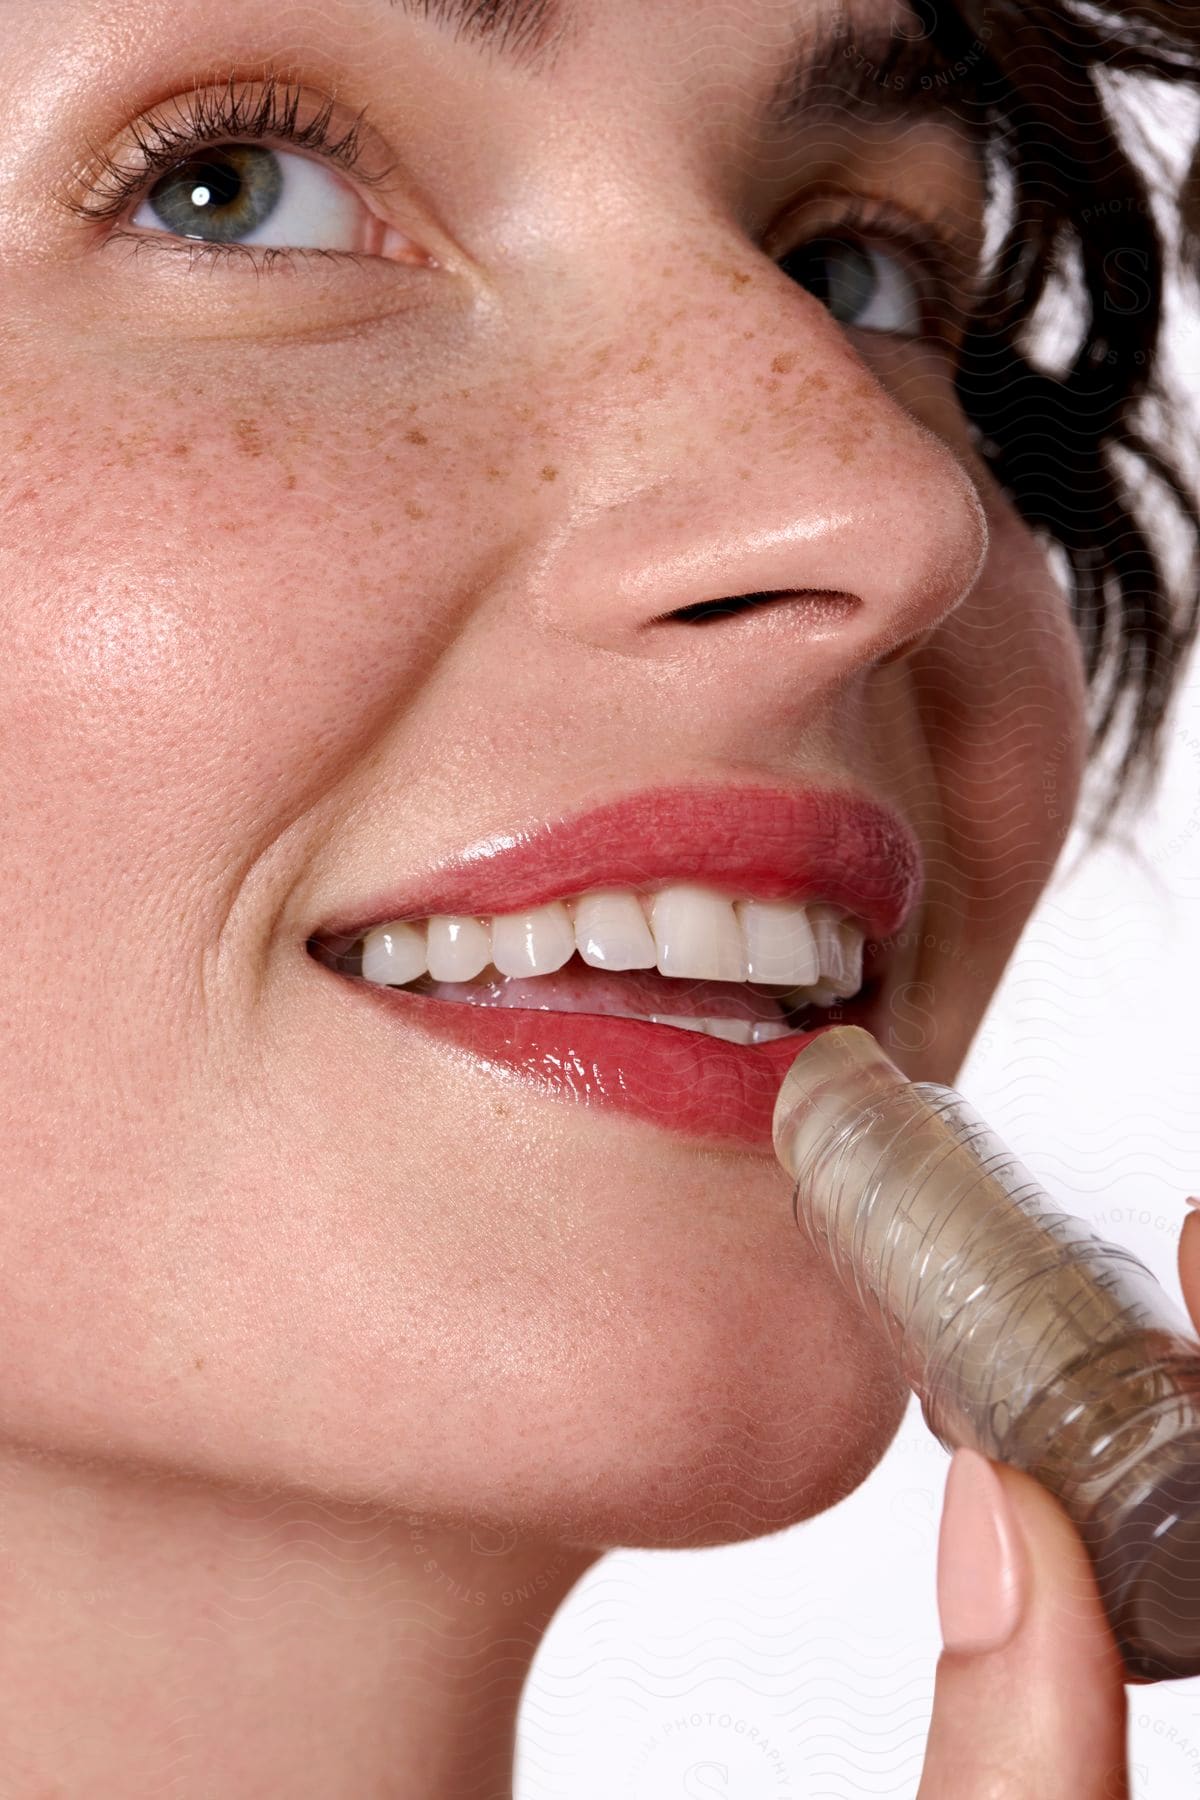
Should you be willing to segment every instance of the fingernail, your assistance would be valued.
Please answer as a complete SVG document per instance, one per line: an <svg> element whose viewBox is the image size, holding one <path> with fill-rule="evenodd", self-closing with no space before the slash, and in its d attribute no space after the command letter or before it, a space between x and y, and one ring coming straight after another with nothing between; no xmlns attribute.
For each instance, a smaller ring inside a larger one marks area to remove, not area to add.
<svg viewBox="0 0 1200 1800"><path fill-rule="evenodd" d="M944 1645L952 1653L979 1654L1001 1648L1014 1634L1026 1599L1028 1560L1015 1515L995 1469L986 1457L970 1449L956 1449L947 1476L938 1546L937 1598Z"/></svg>
<svg viewBox="0 0 1200 1800"><path fill-rule="evenodd" d="M1200 1211L1200 1196L1192 1195L1186 1196L1185 1204L1194 1210Z"/></svg>

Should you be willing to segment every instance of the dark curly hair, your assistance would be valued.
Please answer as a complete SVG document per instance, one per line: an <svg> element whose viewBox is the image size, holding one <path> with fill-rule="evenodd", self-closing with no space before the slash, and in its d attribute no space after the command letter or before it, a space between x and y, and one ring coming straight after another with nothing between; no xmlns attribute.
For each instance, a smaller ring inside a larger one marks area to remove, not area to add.
<svg viewBox="0 0 1200 1800"><path fill-rule="evenodd" d="M1111 782L1091 828L1094 836L1132 794L1144 795L1161 766L1164 720L1200 615L1197 568L1200 516L1187 473L1187 441L1180 406L1163 392L1165 277L1196 267L1195 119L1189 105L1181 114L1192 143L1183 145L1185 177L1177 192L1164 164L1139 137L1129 95L1156 91L1126 77L1157 78L1184 90L1200 88L1200 6L1151 0L1120 6L1083 0L918 0L915 11L947 75L940 104L982 135L1008 189L1003 237L965 343L957 387L985 459L1029 525L1061 548L1093 702L1090 746L1094 754L1122 726ZM1068 295L1075 339L1064 354L1048 359L1035 314L1057 287Z"/></svg>

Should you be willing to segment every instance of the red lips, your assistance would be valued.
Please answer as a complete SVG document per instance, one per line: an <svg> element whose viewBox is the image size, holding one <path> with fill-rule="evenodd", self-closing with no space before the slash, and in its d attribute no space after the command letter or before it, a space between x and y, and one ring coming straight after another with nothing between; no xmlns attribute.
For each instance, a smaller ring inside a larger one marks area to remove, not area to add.
<svg viewBox="0 0 1200 1800"><path fill-rule="evenodd" d="M385 886L322 924L319 934L355 937L378 924L448 914L489 915L514 912L603 886L636 887L683 881L702 883L746 899L826 899L858 915L874 938L896 931L917 900L922 881L921 853L916 838L892 811L863 796L834 788L797 790L711 785L647 790L608 802L581 815L493 832L407 886Z"/></svg>
<svg viewBox="0 0 1200 1800"><path fill-rule="evenodd" d="M607 803L580 816L493 833L408 887L383 890L326 922L319 935L354 939L377 924L448 914L482 915L518 911L602 886L649 887L687 879L742 898L827 900L856 915L876 939L898 930L916 905L922 885L921 849L913 835L893 813L870 799L845 791L708 785L646 791ZM455 1004L332 974L347 1004L365 1003L403 1029L418 1028L456 1053L518 1075L543 1093L578 1104L618 1108L674 1132L770 1153L772 1112L783 1077L812 1032L758 1045L738 1046L683 1029L594 1014ZM871 1024L870 993L827 1012L828 1021Z"/></svg>

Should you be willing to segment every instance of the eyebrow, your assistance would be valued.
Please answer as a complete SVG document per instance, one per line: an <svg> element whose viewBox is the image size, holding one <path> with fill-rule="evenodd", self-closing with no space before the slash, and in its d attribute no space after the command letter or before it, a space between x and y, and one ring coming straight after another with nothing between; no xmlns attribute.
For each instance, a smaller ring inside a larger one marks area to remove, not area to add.
<svg viewBox="0 0 1200 1800"><path fill-rule="evenodd" d="M784 57L782 71L766 97L765 118L768 126L784 135L805 124L850 117L892 121L930 115L955 122L971 136L984 137L975 107L977 96L963 60L924 29L909 35L884 20L856 23L841 4L830 16L805 32ZM389 5L411 17L432 21L467 43L491 47L518 65L538 61L570 21L573 0L386 0Z"/></svg>
<svg viewBox="0 0 1200 1800"><path fill-rule="evenodd" d="M410 16L431 20L465 41L494 47L513 61L524 62L544 49L562 20L561 0L389 0L389 4L402 10Z"/></svg>
<svg viewBox="0 0 1200 1800"><path fill-rule="evenodd" d="M847 115L884 121L911 120L921 115L939 117L978 137L981 123L973 69L958 52L959 46L924 31L909 35L880 20L858 25L841 9L793 52L767 101L767 121L780 132L792 131L804 124ZM982 47L976 42L973 59L980 64Z"/></svg>

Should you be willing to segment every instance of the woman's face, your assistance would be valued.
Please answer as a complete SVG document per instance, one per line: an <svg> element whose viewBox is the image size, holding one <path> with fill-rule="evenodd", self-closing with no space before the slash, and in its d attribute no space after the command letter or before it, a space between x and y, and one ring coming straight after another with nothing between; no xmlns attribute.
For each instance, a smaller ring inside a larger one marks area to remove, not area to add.
<svg viewBox="0 0 1200 1800"><path fill-rule="evenodd" d="M600 805L705 786L746 868L734 897L770 898L761 817L739 810L745 790L848 790L895 813L921 846L923 882L880 956L873 1026L913 1078L951 1080L1061 844L1077 795L1083 682L1065 602L1039 550L975 458L954 392L954 350L981 245L983 199L975 153L920 85L892 86L846 43L813 75L814 42L840 24L875 42L892 10L787 0L744 0L576 0L544 42L467 34L390 1L0 0L0 593L4 594L2 894L15 942L4 964L3 1429L31 1445L479 1517L589 1543L699 1543L771 1529L827 1506L866 1474L894 1432L906 1392L872 1332L798 1236L770 1148L597 1103L587 1070L553 1088L469 1051L310 955L314 932L425 888L468 847L554 828ZM238 154L136 179L149 118L184 130L234 96L249 123L275 75L275 125L295 94L301 127L333 96L333 145L366 107L355 171L316 142L226 131ZM590 887L685 880L668 842L614 831ZM697 617L683 609L767 593L774 602ZM807 99L785 120L781 83L808 70Z"/></svg>

